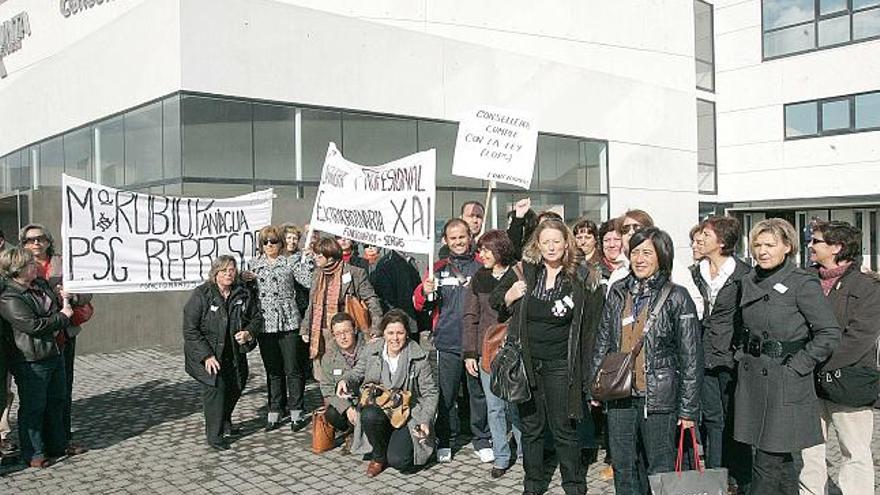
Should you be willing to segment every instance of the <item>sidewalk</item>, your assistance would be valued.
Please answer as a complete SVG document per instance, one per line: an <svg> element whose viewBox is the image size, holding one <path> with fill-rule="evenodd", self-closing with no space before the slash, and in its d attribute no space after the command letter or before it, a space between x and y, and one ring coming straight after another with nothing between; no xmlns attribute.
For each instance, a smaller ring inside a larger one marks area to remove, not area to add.
<svg viewBox="0 0 880 495"><path fill-rule="evenodd" d="M258 351L250 354L251 379L233 418L243 431L230 452L216 453L205 446L199 393L196 383L183 372L183 355L156 348L114 354L92 355L78 358L73 411L75 439L92 449L87 454L63 460L45 470L24 469L20 464L0 466L0 494L36 494L56 493L79 494L111 493L208 494L240 493L251 494L296 493L300 495L373 494L409 494L428 495L453 493L498 494L521 494L522 469L518 464L499 480L490 479L491 464L480 464L469 446L463 447L450 464L435 464L414 475L402 476L392 469L371 480L364 475L366 464L359 456L341 456L338 448L318 456L310 450L310 428L294 434L286 427L269 433L264 433L265 381ZM613 493L613 483L597 479L603 463L592 464L588 477L589 493ZM311 407L320 398L317 388L309 388L306 399ZM557 472L549 493L562 495ZM880 444L875 433L875 452ZM840 457L835 448L831 455Z"/></svg>

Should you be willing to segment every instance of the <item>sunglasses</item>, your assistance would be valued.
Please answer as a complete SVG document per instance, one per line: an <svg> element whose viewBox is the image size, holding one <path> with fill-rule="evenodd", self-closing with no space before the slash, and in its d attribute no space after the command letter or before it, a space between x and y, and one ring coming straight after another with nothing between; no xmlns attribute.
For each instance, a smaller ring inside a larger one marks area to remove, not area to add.
<svg viewBox="0 0 880 495"><path fill-rule="evenodd" d="M639 231L643 229L643 226L639 224L630 224L622 226L622 232L623 234L634 233Z"/></svg>
<svg viewBox="0 0 880 495"><path fill-rule="evenodd" d="M41 243L48 242L48 238L45 236L38 236L34 237L28 237L24 239L24 244Z"/></svg>
<svg viewBox="0 0 880 495"><path fill-rule="evenodd" d="M280 243L281 242L277 239L273 239L269 238L270 239L264 239L261 241L263 246L271 244L272 245L276 245Z"/></svg>
<svg viewBox="0 0 880 495"><path fill-rule="evenodd" d="M820 244L824 243L827 244L827 242L825 240L813 238L809 241L809 244L815 245L816 244Z"/></svg>

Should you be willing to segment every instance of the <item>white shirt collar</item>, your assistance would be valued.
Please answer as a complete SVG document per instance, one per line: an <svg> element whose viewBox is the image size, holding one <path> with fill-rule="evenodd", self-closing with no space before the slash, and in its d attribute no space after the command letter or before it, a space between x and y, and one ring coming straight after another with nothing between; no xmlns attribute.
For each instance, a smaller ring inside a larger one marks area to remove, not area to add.
<svg viewBox="0 0 880 495"><path fill-rule="evenodd" d="M384 361L388 364L391 374L395 374L399 364L400 352L394 357L390 357L387 350L387 343L383 344L382 356Z"/></svg>

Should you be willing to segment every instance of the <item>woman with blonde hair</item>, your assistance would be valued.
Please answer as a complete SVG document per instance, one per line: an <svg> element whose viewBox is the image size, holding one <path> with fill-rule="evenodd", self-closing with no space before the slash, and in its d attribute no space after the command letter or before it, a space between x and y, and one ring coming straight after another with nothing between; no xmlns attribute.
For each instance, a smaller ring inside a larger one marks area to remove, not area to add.
<svg viewBox="0 0 880 495"><path fill-rule="evenodd" d="M734 439L754 447L751 494L798 494L798 474L794 462L802 450L824 442L819 413L819 403L815 390L813 374L816 367L830 356L840 340L840 329L816 276L797 267L795 260L798 250L798 234L792 225L783 219L773 218L756 223L749 235L750 250L756 263L755 269L743 278L740 304L745 332L743 346L734 356L738 361L738 380L735 395Z"/></svg>
<svg viewBox="0 0 880 495"><path fill-rule="evenodd" d="M547 429L552 434L560 467L563 491L569 495L586 493L586 471L580 460L580 448L576 424L584 415L582 393L585 378L586 346L590 339L587 328L600 317L587 302L588 296L577 276L577 250L573 233L561 220L548 219L538 225L523 252L523 281L514 276L505 276L492 294L492 304L498 311L512 311L507 339L515 339L520 343L526 371L532 393L532 399L518 405L522 431L525 476L523 493L545 493L550 480L545 469L544 438Z"/></svg>

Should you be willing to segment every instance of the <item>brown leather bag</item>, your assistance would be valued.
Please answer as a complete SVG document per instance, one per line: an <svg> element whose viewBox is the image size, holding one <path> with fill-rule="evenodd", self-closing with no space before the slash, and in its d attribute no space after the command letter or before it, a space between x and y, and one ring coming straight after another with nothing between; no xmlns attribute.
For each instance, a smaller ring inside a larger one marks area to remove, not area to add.
<svg viewBox="0 0 880 495"><path fill-rule="evenodd" d="M335 443L335 429L326 418L325 413L323 411L314 413L312 423L313 427L312 436L312 449L314 453L319 454L332 449Z"/></svg>
<svg viewBox="0 0 880 495"><path fill-rule="evenodd" d="M345 312L351 316L355 323L355 327L365 332L369 331L371 327L371 318L369 310L363 301L352 295L347 294L345 298Z"/></svg>
<svg viewBox="0 0 880 495"><path fill-rule="evenodd" d="M608 401L626 398L632 396L632 387L634 380L634 363L643 346L645 337L656 319L672 288L671 284L667 283L662 289L645 325L641 336L631 350L627 352L617 352L606 354L603 358L592 383L590 392L593 399L600 401Z"/></svg>
<svg viewBox="0 0 880 495"><path fill-rule="evenodd" d="M506 338L508 330L508 322L505 322L489 326L484 333L481 349L480 367L487 373L491 373L491 363ZM521 264L521 262L513 266L512 268L520 281L524 280Z"/></svg>

